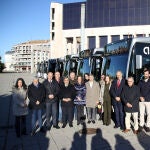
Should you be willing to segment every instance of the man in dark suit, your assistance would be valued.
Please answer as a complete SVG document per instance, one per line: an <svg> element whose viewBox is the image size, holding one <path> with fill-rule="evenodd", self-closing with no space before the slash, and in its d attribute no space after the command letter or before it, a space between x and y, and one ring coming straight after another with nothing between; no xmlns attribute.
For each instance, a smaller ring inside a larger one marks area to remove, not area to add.
<svg viewBox="0 0 150 150"><path fill-rule="evenodd" d="M116 78L113 82L111 86L110 91L112 99L112 103L114 108L115 118L115 124L114 128L116 128L120 127L122 131L123 130L124 130L125 127L124 122L124 115L123 106L121 98L121 93L123 88L125 84L125 79L122 78L122 73L121 71L117 71L116 76Z"/></svg>
<svg viewBox="0 0 150 150"><path fill-rule="evenodd" d="M46 92L46 115L47 125L47 129L50 129L50 119L52 115L52 117L53 127L57 129L61 128L58 125L57 116L58 110L57 112L58 108L57 101L58 101L59 87L58 83L54 80L53 79L53 73L51 72L49 72L47 78L48 79L44 81L43 84L45 88Z"/></svg>
<svg viewBox="0 0 150 150"><path fill-rule="evenodd" d="M40 129L41 133L42 132L44 131L42 127L42 110L44 107L45 94L45 90L42 84L40 83L38 78L36 76L33 80L33 83L28 86L28 97L30 101L29 106L32 110L32 131L31 135L33 135L36 129L36 123L38 117L38 125Z"/></svg>

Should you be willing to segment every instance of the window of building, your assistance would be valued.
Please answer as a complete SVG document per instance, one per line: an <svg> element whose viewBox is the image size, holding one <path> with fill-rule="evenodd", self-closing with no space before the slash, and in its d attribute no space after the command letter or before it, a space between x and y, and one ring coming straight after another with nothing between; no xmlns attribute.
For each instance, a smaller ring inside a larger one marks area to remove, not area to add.
<svg viewBox="0 0 150 150"><path fill-rule="evenodd" d="M135 36L140 37L145 37L147 35L143 34L138 34Z"/></svg>
<svg viewBox="0 0 150 150"><path fill-rule="evenodd" d="M67 43L73 43L73 38L71 37L67 38L66 37Z"/></svg>
<svg viewBox="0 0 150 150"><path fill-rule="evenodd" d="M125 39L128 38L132 38L134 36L131 34L127 35L123 35L124 40Z"/></svg>
<svg viewBox="0 0 150 150"><path fill-rule="evenodd" d="M55 8L52 8L52 20L54 20Z"/></svg>
<svg viewBox="0 0 150 150"><path fill-rule="evenodd" d="M88 37L88 48L91 49L95 48L96 46L96 40L95 36L90 36L92 37Z"/></svg>
<svg viewBox="0 0 150 150"><path fill-rule="evenodd" d="M99 47L102 48L106 45L108 41L108 37L106 36L100 36L99 39L100 43L99 41L100 44Z"/></svg>
<svg viewBox="0 0 150 150"><path fill-rule="evenodd" d="M55 34L56 33L52 32L52 40L56 39L55 38Z"/></svg>
<svg viewBox="0 0 150 150"><path fill-rule="evenodd" d="M120 35L113 35L111 36L112 38L112 42L120 40Z"/></svg>
<svg viewBox="0 0 150 150"><path fill-rule="evenodd" d="M55 28L55 24L56 23L52 22L52 30L56 29Z"/></svg>
<svg viewBox="0 0 150 150"><path fill-rule="evenodd" d="M149 25L150 23L150 5L149 0L87 0L86 3L86 27L89 28L99 27L116 26L135 25Z"/></svg>

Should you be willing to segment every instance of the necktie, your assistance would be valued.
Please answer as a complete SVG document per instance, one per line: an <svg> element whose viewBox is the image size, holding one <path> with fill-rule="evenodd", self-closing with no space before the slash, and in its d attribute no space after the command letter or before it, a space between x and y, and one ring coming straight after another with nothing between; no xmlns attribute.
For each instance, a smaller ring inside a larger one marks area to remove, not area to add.
<svg viewBox="0 0 150 150"><path fill-rule="evenodd" d="M117 88L119 88L120 84L120 80L117 80Z"/></svg>

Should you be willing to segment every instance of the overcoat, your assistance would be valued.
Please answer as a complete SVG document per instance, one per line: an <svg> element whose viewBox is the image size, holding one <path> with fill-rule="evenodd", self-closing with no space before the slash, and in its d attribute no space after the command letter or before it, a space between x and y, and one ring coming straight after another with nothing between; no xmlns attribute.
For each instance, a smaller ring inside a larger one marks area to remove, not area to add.
<svg viewBox="0 0 150 150"><path fill-rule="evenodd" d="M90 81L89 81L85 83L86 87L86 99L85 97L86 101L86 107L96 108L95 107L97 106L97 102L99 101L100 87L98 82L94 81L93 80L93 85L94 86L90 87Z"/></svg>

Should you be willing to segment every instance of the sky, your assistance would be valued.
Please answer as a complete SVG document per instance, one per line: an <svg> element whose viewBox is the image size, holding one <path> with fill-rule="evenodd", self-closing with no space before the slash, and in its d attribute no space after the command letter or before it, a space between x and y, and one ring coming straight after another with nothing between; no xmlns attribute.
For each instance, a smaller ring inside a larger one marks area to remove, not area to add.
<svg viewBox="0 0 150 150"><path fill-rule="evenodd" d="M49 21L50 16L49 11L50 13L50 6L51 0L0 0L0 56L2 56L2 61L4 61L4 55L6 51L10 51L13 46L17 44L31 40L45 40L50 39L50 30L49 32L50 19ZM86 0L52 0L53 2L66 3L85 1Z"/></svg>

